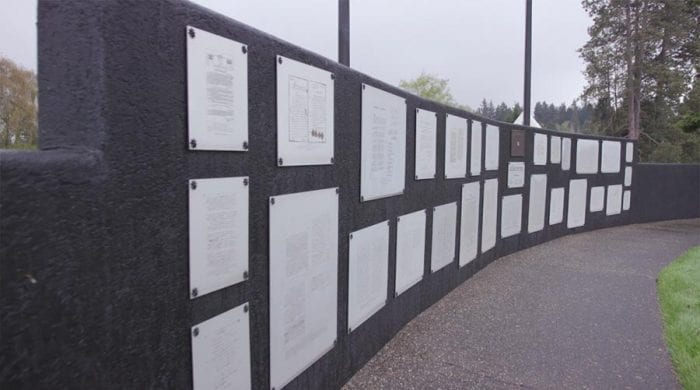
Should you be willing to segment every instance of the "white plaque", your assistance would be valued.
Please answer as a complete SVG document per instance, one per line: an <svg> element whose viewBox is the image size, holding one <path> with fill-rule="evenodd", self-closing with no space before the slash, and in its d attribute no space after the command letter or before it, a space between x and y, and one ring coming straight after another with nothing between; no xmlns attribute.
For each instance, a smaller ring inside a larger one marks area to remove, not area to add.
<svg viewBox="0 0 700 390"><path fill-rule="evenodd" d="M195 390L210 389L222 390L231 389L251 389L251 371L248 302L198 324L192 327L191 332L192 364L193 387Z"/></svg>
<svg viewBox="0 0 700 390"><path fill-rule="evenodd" d="M561 162L561 154L562 146L561 137L557 136L550 136L550 160L552 164L557 164Z"/></svg>
<svg viewBox="0 0 700 390"><path fill-rule="evenodd" d="M248 270L249 234L248 230L249 206L248 177L235 177L233 178L197 179L189 181L189 255L190 277L190 297L195 298L243 281Z"/></svg>
<svg viewBox="0 0 700 390"><path fill-rule="evenodd" d="M509 162L508 167L508 173L507 182L508 188L520 188L524 186L525 166L524 162Z"/></svg>
<svg viewBox="0 0 700 390"><path fill-rule="evenodd" d="M522 194L515 195L511 195L502 197L501 224L501 237L504 238L519 234L521 232L522 224Z"/></svg>
<svg viewBox="0 0 700 390"><path fill-rule="evenodd" d="M481 122L472 121L471 128L471 139L470 162L470 172L472 176L476 176L481 174L482 144L482 138L483 130Z"/></svg>
<svg viewBox="0 0 700 390"><path fill-rule="evenodd" d="M466 119L447 114L446 116L445 139L445 178L463 178L466 176L467 162L467 148L468 124Z"/></svg>
<svg viewBox="0 0 700 390"><path fill-rule="evenodd" d="M406 112L406 103L404 99L363 83L362 88L361 149L361 201L366 201L402 194L405 187Z"/></svg>
<svg viewBox="0 0 700 390"><path fill-rule="evenodd" d="M562 147L561 166L562 170L566 171L570 170L571 156L571 138L562 138Z"/></svg>
<svg viewBox="0 0 700 390"><path fill-rule="evenodd" d="M567 218L567 227L572 228L584 226L586 213L587 200L587 179L576 179L574 180L570 180L569 187L568 209Z"/></svg>
<svg viewBox="0 0 700 390"><path fill-rule="evenodd" d="M602 152L601 173L615 173L620 172L621 154L621 143L617 141L611 141L604 140L602 143Z"/></svg>
<svg viewBox="0 0 700 390"><path fill-rule="evenodd" d="M189 26L184 30L187 42L187 82L188 104L188 142L190 150L244 151L248 149L248 101L247 46L238 42Z"/></svg>
<svg viewBox="0 0 700 390"><path fill-rule="evenodd" d="M338 228L338 196L336 187L322 190L304 192L271 197L269 202L270 218L269 226L270 242L269 280L270 302L270 372L271 386L280 389L301 373L332 348L337 337Z"/></svg>
<svg viewBox="0 0 700 390"><path fill-rule="evenodd" d="M621 210L622 199L623 193L623 185L609 185L607 189L607 194L606 215L615 215L620 214Z"/></svg>
<svg viewBox="0 0 700 390"><path fill-rule="evenodd" d="M455 260L456 221L457 217L457 202L436 206L433 210L433 223L431 261L431 271L434 272L446 266Z"/></svg>
<svg viewBox="0 0 700 390"><path fill-rule="evenodd" d="M459 266L462 267L476 258L477 253L479 226L480 204L480 182L467 183L462 185L461 210L460 235L460 243Z"/></svg>
<svg viewBox="0 0 700 390"><path fill-rule="evenodd" d="M625 161L629 163L633 162L634 150L634 144L631 142L626 142L626 146Z"/></svg>
<svg viewBox="0 0 700 390"><path fill-rule="evenodd" d="M547 135L538 133L535 133L534 136L533 161L534 165L547 165L547 150L548 148Z"/></svg>
<svg viewBox="0 0 700 390"><path fill-rule="evenodd" d="M624 186L627 187L631 186L632 182L632 167L628 166L626 168L625 166L624 181Z"/></svg>
<svg viewBox="0 0 700 390"><path fill-rule="evenodd" d="M631 192L630 190L625 190L623 194L623 210L627 211L630 208Z"/></svg>
<svg viewBox="0 0 700 390"><path fill-rule="evenodd" d="M528 220L528 232L531 233L539 231L544 228L546 207L547 185L547 174L532 174L530 178L529 207Z"/></svg>
<svg viewBox="0 0 700 390"><path fill-rule="evenodd" d="M387 220L351 233L349 241L349 266L348 307L348 321L349 331L355 329L384 306L387 300L389 241L389 224Z"/></svg>
<svg viewBox="0 0 700 390"><path fill-rule="evenodd" d="M437 114L433 112L420 109L416 109L415 150L415 180L428 179L432 179L436 177L436 165L437 151L436 153Z"/></svg>
<svg viewBox="0 0 700 390"><path fill-rule="evenodd" d="M576 173L581 174L594 174L598 173L599 141L586 139L577 139L576 162Z"/></svg>
<svg viewBox="0 0 700 390"><path fill-rule="evenodd" d="M482 219L482 230L481 253L484 253L495 246L497 229L498 201L498 179L489 179L484 181L484 187Z"/></svg>
<svg viewBox="0 0 700 390"><path fill-rule="evenodd" d="M484 170L497 170L499 166L499 128L495 126L489 124L486 128L486 134L485 138L486 144L485 149L485 153Z"/></svg>
<svg viewBox="0 0 700 390"><path fill-rule="evenodd" d="M563 222L564 199L565 195L565 190L564 186L559 188L551 188L550 204L549 223L551 225L559 224Z"/></svg>
<svg viewBox="0 0 700 390"><path fill-rule="evenodd" d="M605 200L605 186L597 186L591 188L590 202L589 207L590 212L596 212L604 210Z"/></svg>
<svg viewBox="0 0 700 390"><path fill-rule="evenodd" d="M424 274L425 248L426 226L426 210L421 210L408 214L398 217L397 226L396 257L396 275L395 292L398 296L421 280Z"/></svg>
<svg viewBox="0 0 700 390"><path fill-rule="evenodd" d="M334 155L334 82L332 73L282 56L277 56L277 153L279 166L320 165L332 164Z"/></svg>

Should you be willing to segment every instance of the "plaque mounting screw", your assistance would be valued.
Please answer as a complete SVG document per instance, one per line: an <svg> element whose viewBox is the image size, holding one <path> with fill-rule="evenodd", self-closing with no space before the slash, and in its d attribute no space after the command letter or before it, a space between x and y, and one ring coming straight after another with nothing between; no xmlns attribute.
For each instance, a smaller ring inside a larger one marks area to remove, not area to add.
<svg viewBox="0 0 700 390"><path fill-rule="evenodd" d="M334 157L331 157L330 161L332 165L333 163L334 165L335 160Z"/></svg>
<svg viewBox="0 0 700 390"><path fill-rule="evenodd" d="M248 178L244 178L243 182L244 186L247 186L249 184L249 180Z"/></svg>
<svg viewBox="0 0 700 390"><path fill-rule="evenodd" d="M348 327L348 333L351 333L352 332L352 328L350 327Z"/></svg>
<svg viewBox="0 0 700 390"><path fill-rule="evenodd" d="M198 327L195 327L192 332L193 334L193 336L197 337L199 335L199 331Z"/></svg>
<svg viewBox="0 0 700 390"><path fill-rule="evenodd" d="M335 74L331 73L330 78L331 76L331 79L335 80L336 77Z"/></svg>
<svg viewBox="0 0 700 390"><path fill-rule="evenodd" d="M393 298L397 298L398 297L398 293L394 292L393 296L395 297Z"/></svg>
<svg viewBox="0 0 700 390"><path fill-rule="evenodd" d="M365 88L366 90L366 86L364 83L362 86L363 91Z"/></svg>
<svg viewBox="0 0 700 390"><path fill-rule="evenodd" d="M349 237L351 239L353 239L353 234L350 234Z"/></svg>
<svg viewBox="0 0 700 390"><path fill-rule="evenodd" d="M248 150L248 143L249 142L245 141L243 143L243 148L244 150Z"/></svg>
<svg viewBox="0 0 700 390"><path fill-rule="evenodd" d="M360 200L363 202L364 202L364 196L361 196Z"/></svg>
<svg viewBox="0 0 700 390"><path fill-rule="evenodd" d="M243 272L243 276L244 280L247 280L249 278L249 274L247 270Z"/></svg>
<svg viewBox="0 0 700 390"><path fill-rule="evenodd" d="M415 175L415 179L418 180L418 175Z"/></svg>
<svg viewBox="0 0 700 390"><path fill-rule="evenodd" d="M283 160L284 159L280 158L278 160L278 166L282 166L283 164Z"/></svg>
<svg viewBox="0 0 700 390"><path fill-rule="evenodd" d="M192 295L192 297L196 297L198 296L198 292L197 288L193 288L191 293Z"/></svg>
<svg viewBox="0 0 700 390"><path fill-rule="evenodd" d="M400 221L400 217L397 217L397 222L399 222Z"/></svg>
<svg viewBox="0 0 700 390"><path fill-rule="evenodd" d="M195 36L195 32L193 28L190 28L189 31L189 36L192 38L196 37Z"/></svg>
<svg viewBox="0 0 700 390"><path fill-rule="evenodd" d="M242 53L245 54L246 54L248 50L247 51L247 46L242 46L241 49L242 49Z"/></svg>
<svg viewBox="0 0 700 390"><path fill-rule="evenodd" d="M248 313L247 312L249 311L249 305L247 304L245 304L243 308L244 312Z"/></svg>
<svg viewBox="0 0 700 390"><path fill-rule="evenodd" d="M278 63L281 64L282 64L283 60L282 61L282 57L278 57Z"/></svg>
<svg viewBox="0 0 700 390"><path fill-rule="evenodd" d="M275 198L273 197L271 199L270 197L270 202L273 206L275 203Z"/></svg>
<svg viewBox="0 0 700 390"><path fill-rule="evenodd" d="M192 190L195 190L197 187L197 182L195 181L191 181L190 186Z"/></svg>
<svg viewBox="0 0 700 390"><path fill-rule="evenodd" d="M335 190L336 194L339 194L339 188L336 188Z"/></svg>
<svg viewBox="0 0 700 390"><path fill-rule="evenodd" d="M189 144L190 144L191 149L195 149L197 146L197 144L196 139L192 139Z"/></svg>

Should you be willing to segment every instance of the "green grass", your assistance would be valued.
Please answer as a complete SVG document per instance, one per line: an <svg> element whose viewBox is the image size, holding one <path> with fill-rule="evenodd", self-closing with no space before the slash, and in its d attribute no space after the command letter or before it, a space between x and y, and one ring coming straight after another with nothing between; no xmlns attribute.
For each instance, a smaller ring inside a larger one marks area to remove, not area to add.
<svg viewBox="0 0 700 390"><path fill-rule="evenodd" d="M660 272L658 280L658 293L664 324L664 337L672 359L674 367L680 382L686 390L700 390L700 246L689 250L666 267Z"/></svg>

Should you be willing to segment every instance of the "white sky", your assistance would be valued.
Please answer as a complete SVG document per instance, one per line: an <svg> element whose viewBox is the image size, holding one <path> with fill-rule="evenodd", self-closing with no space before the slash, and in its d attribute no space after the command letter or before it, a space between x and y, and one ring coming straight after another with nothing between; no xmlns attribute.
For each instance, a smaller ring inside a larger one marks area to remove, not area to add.
<svg viewBox="0 0 700 390"><path fill-rule="evenodd" d="M524 49L524 0L350 0L350 63L351 67L396 86L401 79L410 79L425 71L450 80L451 91L457 102L476 108L482 99L510 103L522 102ZM578 0L533 0L532 100L567 104L580 95L585 82L582 73L584 66L576 51L588 40L587 29L591 22ZM283 39L333 59L337 59L337 0L195 0L195 2ZM36 0L0 0L0 53L28 68L36 69Z"/></svg>

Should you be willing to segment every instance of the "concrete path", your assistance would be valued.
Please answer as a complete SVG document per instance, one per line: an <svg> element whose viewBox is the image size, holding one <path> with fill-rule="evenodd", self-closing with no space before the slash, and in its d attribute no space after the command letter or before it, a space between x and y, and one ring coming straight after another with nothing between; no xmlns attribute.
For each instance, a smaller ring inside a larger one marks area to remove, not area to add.
<svg viewBox="0 0 700 390"><path fill-rule="evenodd" d="M565 237L498 259L409 323L362 369L346 384L345 389L510 389L514 388L665 389L679 388L662 337L662 325L657 302L655 280L658 273L663 267L689 248L700 244L700 219L694 219L612 228Z"/></svg>

